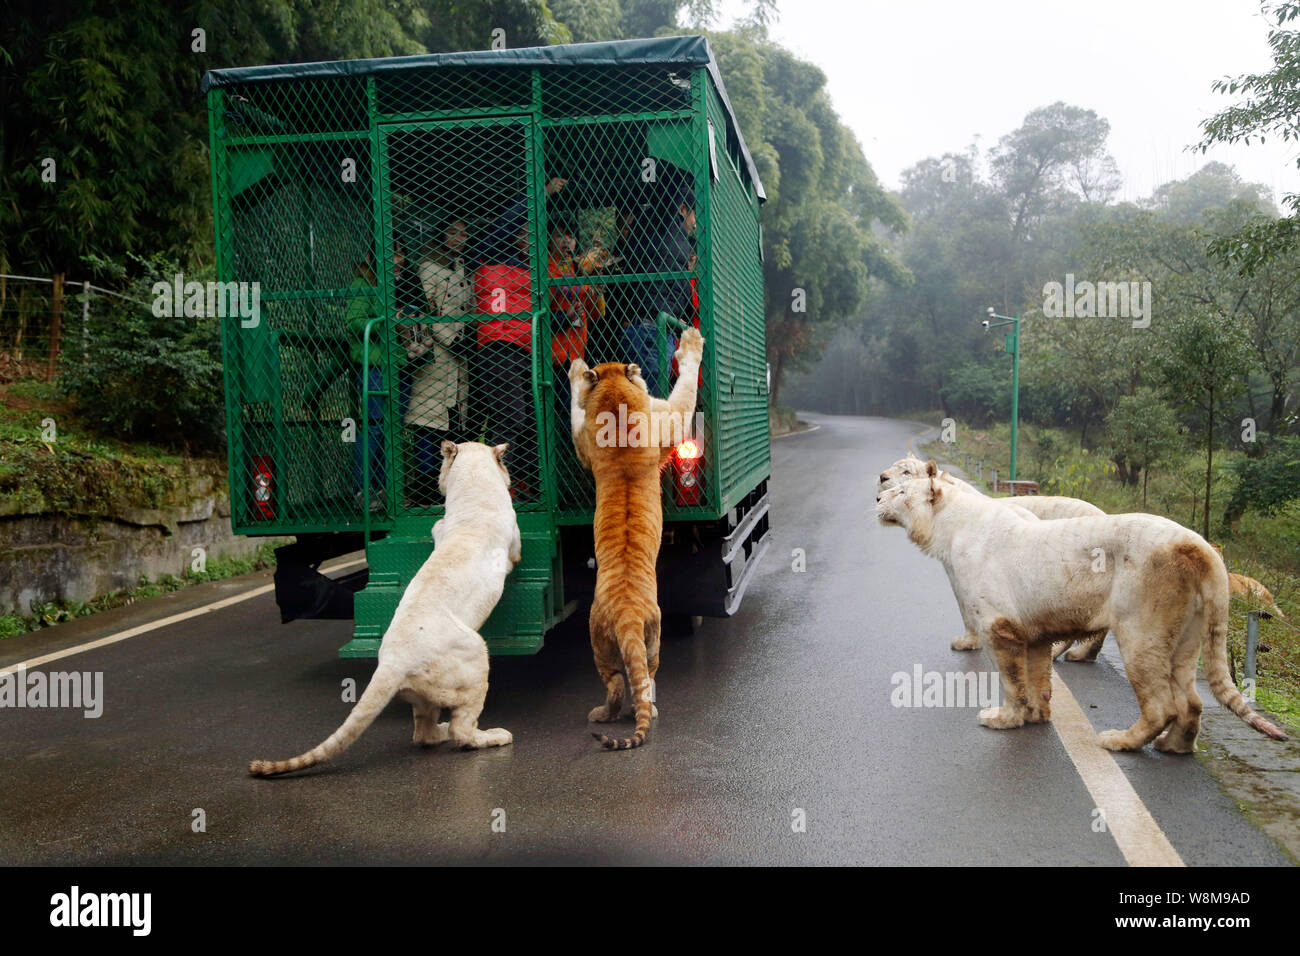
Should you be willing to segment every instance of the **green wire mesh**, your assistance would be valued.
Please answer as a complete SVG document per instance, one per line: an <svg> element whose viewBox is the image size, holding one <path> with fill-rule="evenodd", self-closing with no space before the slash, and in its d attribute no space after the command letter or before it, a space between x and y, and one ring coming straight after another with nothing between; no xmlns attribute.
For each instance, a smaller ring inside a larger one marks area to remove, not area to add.
<svg viewBox="0 0 1300 956"><path fill-rule="evenodd" d="M568 365L571 358L639 363L655 395L665 396L673 381L672 355L681 327L697 323L708 341L697 406L705 462L697 495L680 504L670 468L664 478L666 517L717 517L767 474L767 421L757 200L720 102L703 68L621 67L397 69L371 76L266 81L212 90L214 188L220 278L261 283L262 316L256 328L227 319L225 337L234 524L241 533L269 533L387 526L409 515L426 521L442 511L437 485L442 440L506 442L516 508L567 522L590 521L595 487L574 456L568 428ZM369 364L361 344L369 326Z"/></svg>

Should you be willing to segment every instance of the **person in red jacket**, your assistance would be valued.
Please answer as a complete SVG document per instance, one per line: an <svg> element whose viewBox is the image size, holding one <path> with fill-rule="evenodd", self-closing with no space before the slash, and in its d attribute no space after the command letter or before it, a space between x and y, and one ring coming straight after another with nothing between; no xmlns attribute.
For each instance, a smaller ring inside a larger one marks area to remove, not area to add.
<svg viewBox="0 0 1300 956"><path fill-rule="evenodd" d="M511 475L514 495L529 498L537 492L539 466L537 432L532 396L531 315L533 304L531 286L530 232L526 197L521 197L501 214L485 236L477 258L481 263L473 275L476 312L488 317L477 323L477 347L473 380L481 398L475 404L483 431L491 444L509 443L505 464ZM555 176L546 183L545 192L548 198L561 192L568 180Z"/></svg>

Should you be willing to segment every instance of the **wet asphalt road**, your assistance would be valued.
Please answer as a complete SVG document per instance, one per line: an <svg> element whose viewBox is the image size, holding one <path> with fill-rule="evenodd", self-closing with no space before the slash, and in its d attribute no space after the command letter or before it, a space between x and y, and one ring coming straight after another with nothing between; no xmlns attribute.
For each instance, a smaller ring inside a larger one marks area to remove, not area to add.
<svg viewBox="0 0 1300 956"><path fill-rule="evenodd" d="M412 746L410 706L395 702L340 759L297 776L268 781L246 776L249 758L285 758L317 744L345 718L340 682L351 676L363 686L373 663L336 659L351 622L298 622L281 627L271 594L54 663L48 669L103 670L107 704L99 720L68 711L0 709L0 864L255 863L548 863L557 862L1123 865L1124 859L1110 834L1091 831L1093 802L1051 725L998 733L978 726L974 708L898 708L890 704L895 672L992 670L987 658L948 649L961 623L941 566L873 518L875 475L903 452L919 427L880 419L814 417L820 429L774 442L773 547L734 619L708 620L696 635L665 640L658 682L659 717L645 748L605 753L589 735L585 712L603 699L580 614L552 633L538 656L494 659L484 726L511 729L513 746L475 753ZM1245 818L1194 758L1169 757L1149 749L1115 759L1187 864L1286 864L1286 856ZM1096 729L1129 725L1138 713L1132 690L1112 662L1057 666ZM174 595L165 603L56 628L60 641L85 640L248 586L244 580ZM0 643L0 667L56 647L48 634ZM806 552L806 571L792 570L794 548ZM204 811L207 832L192 832L195 809ZM798 809L806 832L793 832Z"/></svg>

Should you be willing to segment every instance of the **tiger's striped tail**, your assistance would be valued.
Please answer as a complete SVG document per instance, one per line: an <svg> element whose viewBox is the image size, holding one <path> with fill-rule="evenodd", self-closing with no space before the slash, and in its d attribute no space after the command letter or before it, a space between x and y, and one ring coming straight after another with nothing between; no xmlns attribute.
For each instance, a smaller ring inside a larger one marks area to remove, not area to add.
<svg viewBox="0 0 1300 956"><path fill-rule="evenodd" d="M394 697L400 688L402 675L396 671L381 667L374 674L362 695L340 728L314 749L298 756L282 761L253 760L248 767L251 776L266 777L297 771L331 759L347 749L368 727Z"/></svg>
<svg viewBox="0 0 1300 956"><path fill-rule="evenodd" d="M647 618L638 611L629 610L620 613L615 624L617 641L627 672L629 690L635 701L636 726L634 734L627 738L616 738L593 732L593 736L607 749L614 750L632 749L641 746L648 737L653 709L645 638Z"/></svg>

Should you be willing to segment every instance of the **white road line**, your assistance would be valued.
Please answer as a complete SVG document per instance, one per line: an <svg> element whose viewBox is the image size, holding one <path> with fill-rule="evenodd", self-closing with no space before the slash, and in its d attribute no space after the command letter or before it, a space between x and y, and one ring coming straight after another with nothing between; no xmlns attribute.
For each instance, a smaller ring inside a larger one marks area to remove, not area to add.
<svg viewBox="0 0 1300 956"><path fill-rule="evenodd" d="M63 649L0 668L0 677L22 669L32 669L50 662L119 642L161 628L176 624L200 615L217 611L273 591L275 584L268 584L221 600L144 624L82 644ZM341 571L367 563L363 558L330 567L321 567L321 571Z"/></svg>
<svg viewBox="0 0 1300 956"><path fill-rule="evenodd" d="M1103 812L1106 826L1130 866L1160 866L1177 867L1186 865L1139 797L1109 751L1101 747L1087 717L1065 683L1053 668L1052 677L1052 722L1071 760L1096 804Z"/></svg>

